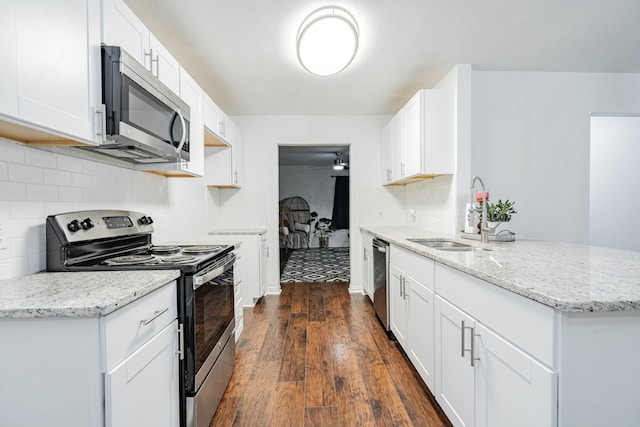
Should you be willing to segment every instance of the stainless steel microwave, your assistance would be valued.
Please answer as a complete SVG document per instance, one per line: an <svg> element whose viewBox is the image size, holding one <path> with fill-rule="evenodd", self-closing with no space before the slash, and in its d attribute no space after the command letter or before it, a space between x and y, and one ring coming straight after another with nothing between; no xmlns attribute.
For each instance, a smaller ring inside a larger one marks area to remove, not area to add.
<svg viewBox="0 0 640 427"><path fill-rule="evenodd" d="M102 46L102 60L103 138L103 143L98 146L84 148L134 163L154 163L177 162L190 159L189 150L190 107L141 64L119 47L115 46Z"/></svg>

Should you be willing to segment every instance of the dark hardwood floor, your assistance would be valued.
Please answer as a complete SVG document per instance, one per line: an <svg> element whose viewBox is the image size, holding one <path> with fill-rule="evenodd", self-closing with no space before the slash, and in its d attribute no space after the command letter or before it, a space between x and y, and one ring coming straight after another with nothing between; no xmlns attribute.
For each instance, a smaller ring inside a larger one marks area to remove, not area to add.
<svg viewBox="0 0 640 427"><path fill-rule="evenodd" d="M416 372L394 342L389 340L365 296L348 294L348 283L293 283L283 284L281 296L264 296L253 309L244 309L245 328L237 345L235 371L213 420L210 426L292 426L296 427L375 426L408 426L437 427L450 425L439 410Z"/></svg>

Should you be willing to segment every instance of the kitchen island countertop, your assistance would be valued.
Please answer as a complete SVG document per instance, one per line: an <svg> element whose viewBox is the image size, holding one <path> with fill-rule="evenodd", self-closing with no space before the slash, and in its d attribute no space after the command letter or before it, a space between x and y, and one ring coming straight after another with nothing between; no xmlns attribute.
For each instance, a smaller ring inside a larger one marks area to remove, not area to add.
<svg viewBox="0 0 640 427"><path fill-rule="evenodd" d="M158 289L179 277L180 270L137 270L133 271L58 272L44 272L0 281L0 318L16 318L97 317L106 315Z"/></svg>
<svg viewBox="0 0 640 427"><path fill-rule="evenodd" d="M405 227L364 227L360 229L394 244L518 294L561 311L574 312L598 312L640 310L640 252L556 242L525 240L513 242L493 242L484 245L476 241ZM488 251L460 252L447 252L427 247L407 240L413 238L444 238L475 246L485 247Z"/></svg>

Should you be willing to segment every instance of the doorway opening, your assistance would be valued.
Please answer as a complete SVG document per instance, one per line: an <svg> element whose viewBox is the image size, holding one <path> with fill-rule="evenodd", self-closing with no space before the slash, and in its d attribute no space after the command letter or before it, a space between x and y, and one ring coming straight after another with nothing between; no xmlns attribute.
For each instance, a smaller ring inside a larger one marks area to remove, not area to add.
<svg viewBox="0 0 640 427"><path fill-rule="evenodd" d="M279 167L279 192L278 221L280 256L280 283L293 282L325 282L350 281L350 274L349 173L349 145L280 145L278 149Z"/></svg>

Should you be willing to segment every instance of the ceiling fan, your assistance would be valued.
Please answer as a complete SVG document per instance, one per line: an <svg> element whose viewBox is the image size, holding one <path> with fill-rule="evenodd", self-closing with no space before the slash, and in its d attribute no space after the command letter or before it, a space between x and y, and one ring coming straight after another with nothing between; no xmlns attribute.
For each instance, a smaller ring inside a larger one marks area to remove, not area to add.
<svg viewBox="0 0 640 427"><path fill-rule="evenodd" d="M349 166L347 162L343 161L341 152L336 152L336 158L333 162L333 169L336 170L340 170L349 169Z"/></svg>
<svg viewBox="0 0 640 427"><path fill-rule="evenodd" d="M348 162L344 161L343 157L342 152L335 152L335 159L332 160L328 159L322 161L323 164L310 165L308 169L322 169L330 167L334 170L338 171L343 170L348 170L349 166Z"/></svg>

